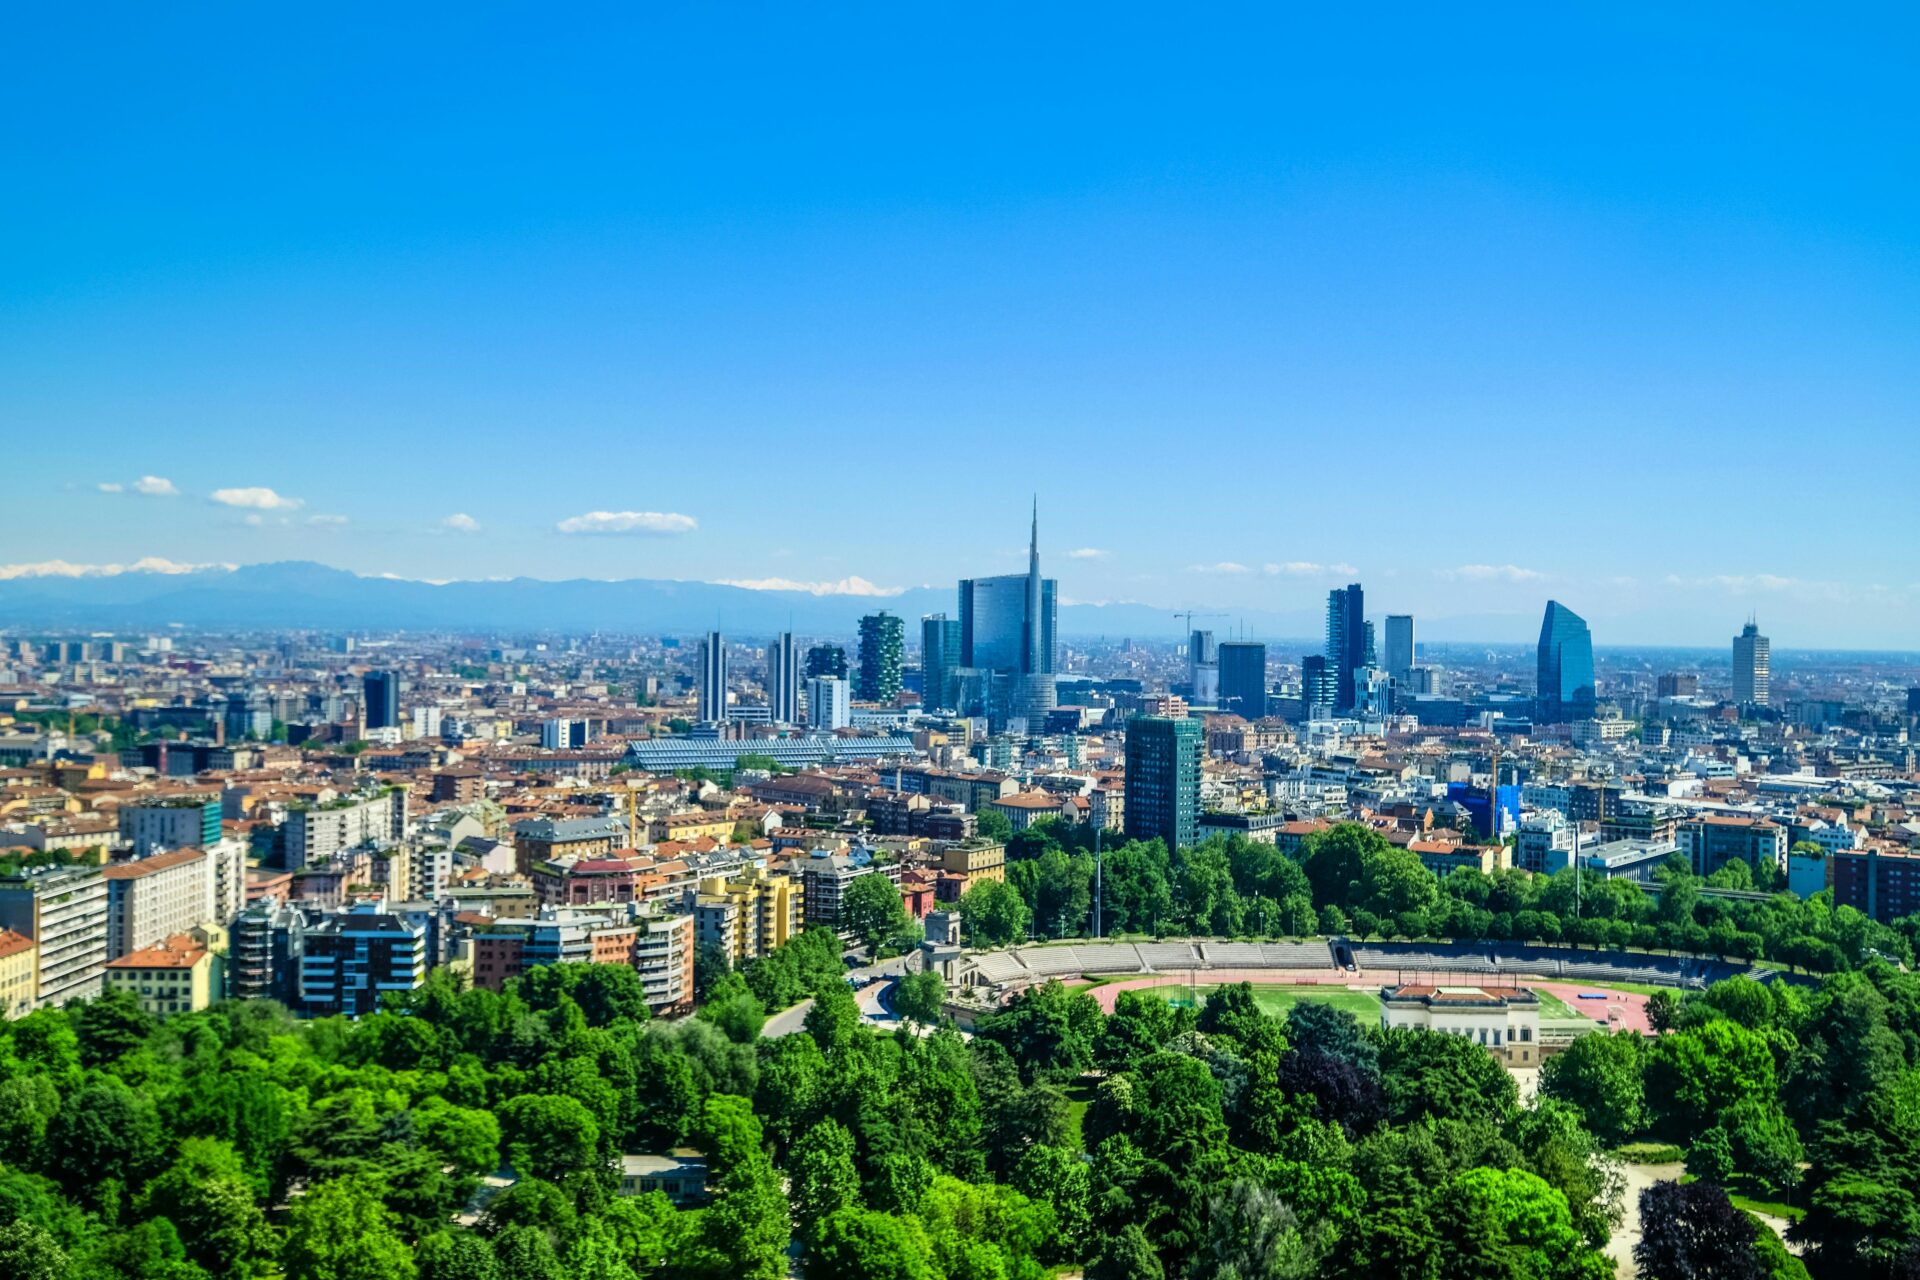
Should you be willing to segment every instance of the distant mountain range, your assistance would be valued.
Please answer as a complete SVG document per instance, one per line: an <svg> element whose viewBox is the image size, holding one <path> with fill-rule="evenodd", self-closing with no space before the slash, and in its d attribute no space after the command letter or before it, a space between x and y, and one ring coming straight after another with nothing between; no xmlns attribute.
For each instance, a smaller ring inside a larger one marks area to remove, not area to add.
<svg viewBox="0 0 1920 1280"><path fill-rule="evenodd" d="M279 562L178 573L130 571L112 575L36 576L0 580L0 624L13 628L157 629L172 624L198 628L286 628L345 630L473 630L494 633L602 631L683 634L717 628L746 638L787 630L809 635L851 635L860 617L883 608L912 621L927 613L957 610L953 589L917 588L895 596L816 595L800 591L756 590L705 582L650 579L457 581L443 584L356 574L312 562ZM1064 635L1159 638L1180 636L1183 624L1172 612L1138 603L1062 605L1059 626ZM1248 613L1234 617L1261 638L1306 635L1318 629L1312 616Z"/></svg>

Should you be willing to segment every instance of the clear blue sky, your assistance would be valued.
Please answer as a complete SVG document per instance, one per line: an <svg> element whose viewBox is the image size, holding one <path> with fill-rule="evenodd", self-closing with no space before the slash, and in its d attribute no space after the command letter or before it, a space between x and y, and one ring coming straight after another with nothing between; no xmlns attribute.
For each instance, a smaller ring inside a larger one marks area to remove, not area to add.
<svg viewBox="0 0 1920 1280"><path fill-rule="evenodd" d="M1528 637L1549 594L1590 616L1600 642L1721 643L1754 608L1778 644L1912 645L1920 623L1920 541L1911 488L1920 417L1920 44L1912 7L1790 12L1784 7L1367 6L1348 15L1162 6L715 6L568 8L149 5L16 11L0 54L0 471L0 565L305 559L410 577L633 576L909 585L1019 568L1030 493L1040 491L1045 549L1068 598L1310 611L1353 566L1375 612L1407 610L1487 639ZM562 533L563 522L595 512L655 513L630 533Z"/></svg>

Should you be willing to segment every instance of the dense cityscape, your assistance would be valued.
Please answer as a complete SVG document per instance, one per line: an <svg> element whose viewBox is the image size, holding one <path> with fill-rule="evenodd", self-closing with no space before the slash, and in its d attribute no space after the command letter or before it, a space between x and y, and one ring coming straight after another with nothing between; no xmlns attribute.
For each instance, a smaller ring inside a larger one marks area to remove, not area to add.
<svg viewBox="0 0 1920 1280"><path fill-rule="evenodd" d="M0 1280L1920 1280L1920 547L1901 478L1920 419L1914 8L1674 6L124 5L13 7L0 74L7 228L0 245L0 1141Z"/></svg>
<svg viewBox="0 0 1920 1280"><path fill-rule="evenodd" d="M1754 618L1717 654L1605 650L1566 603L1546 601L1537 648L1422 649L1414 615L1370 615L1361 582L1330 590L1316 651L1191 627L1183 640L1062 636L1035 513L1024 572L960 580L953 610L910 620L877 608L849 635L688 636L12 631L0 667L0 993L6 1000L4 1154L14 1247L106 1275L782 1275L1041 1275L1602 1275L1635 1258L1645 1275L1707 1245L1654 1232L1655 1214L1751 1260L1747 1275L1905 1274L1912 1188L1880 1167L1920 1153L1898 1075L1920 1021L1916 730L1920 665L1903 658L1774 656Z"/></svg>

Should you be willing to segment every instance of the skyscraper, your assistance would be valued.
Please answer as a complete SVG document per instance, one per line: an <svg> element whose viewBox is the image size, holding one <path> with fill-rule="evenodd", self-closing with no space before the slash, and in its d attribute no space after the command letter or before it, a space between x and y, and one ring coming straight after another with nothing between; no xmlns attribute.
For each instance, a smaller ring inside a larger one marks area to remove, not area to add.
<svg viewBox="0 0 1920 1280"><path fill-rule="evenodd" d="M1733 700L1737 705L1763 707L1770 704L1770 639L1759 633L1756 620L1750 619L1740 634L1733 639L1732 674Z"/></svg>
<svg viewBox="0 0 1920 1280"><path fill-rule="evenodd" d="M1415 622L1412 615L1388 615L1385 621L1385 670L1396 683L1405 684L1416 661Z"/></svg>
<svg viewBox="0 0 1920 1280"><path fill-rule="evenodd" d="M1337 692L1336 679L1325 655L1308 655L1302 658L1302 699L1304 713L1307 719L1320 718L1331 713Z"/></svg>
<svg viewBox="0 0 1920 1280"><path fill-rule="evenodd" d="M721 632L708 632L700 646L698 679L696 688L698 720L703 723L724 722L727 718L727 659L725 643Z"/></svg>
<svg viewBox="0 0 1920 1280"><path fill-rule="evenodd" d="M804 676L808 679L827 676L845 678L848 672L846 650L842 646L822 642L808 649Z"/></svg>
<svg viewBox="0 0 1920 1280"><path fill-rule="evenodd" d="M1135 716L1128 721L1125 745L1125 792L1124 835L1129 839L1162 839L1170 850L1197 844L1202 747L1202 725L1199 720Z"/></svg>
<svg viewBox="0 0 1920 1280"><path fill-rule="evenodd" d="M375 671L367 673L363 682L365 724L368 729L395 727L399 726L399 683L397 674L389 671Z"/></svg>
<svg viewBox="0 0 1920 1280"><path fill-rule="evenodd" d="M1264 718L1267 714L1266 649L1265 643L1228 641L1218 645L1219 706L1222 710L1234 712L1250 720Z"/></svg>
<svg viewBox="0 0 1920 1280"><path fill-rule="evenodd" d="M922 704L929 710L955 709L957 700L956 671L961 665L961 628L958 621L949 619L943 612L922 618Z"/></svg>
<svg viewBox="0 0 1920 1280"><path fill-rule="evenodd" d="M1219 657L1213 633L1209 630L1194 630L1190 632L1188 647L1188 680L1191 701L1196 705L1215 706L1220 698L1220 674Z"/></svg>
<svg viewBox="0 0 1920 1280"><path fill-rule="evenodd" d="M961 667L982 669L991 678L990 719L1000 725L1016 715L1032 720L1053 709L1057 611L1057 583L1041 577L1037 545L1037 503L1031 532L1028 570L1026 574L961 580L958 591L961 632Z"/></svg>
<svg viewBox="0 0 1920 1280"><path fill-rule="evenodd" d="M1334 678L1334 711L1340 714L1351 712L1355 703L1355 671L1366 664L1368 643L1367 628L1364 617L1364 594L1360 584L1356 583L1330 591L1326 619L1326 656L1329 672Z"/></svg>
<svg viewBox="0 0 1920 1280"><path fill-rule="evenodd" d="M904 624L902 619L884 611L860 619L858 648L859 664L853 692L856 699L872 702L892 703L898 696L902 687L901 673L904 653Z"/></svg>
<svg viewBox="0 0 1920 1280"><path fill-rule="evenodd" d="M791 632L783 632L776 636L767 649L767 688L770 718L775 724L799 724L800 675L798 650Z"/></svg>
<svg viewBox="0 0 1920 1280"><path fill-rule="evenodd" d="M1594 718L1596 696L1591 637L1586 621L1558 601L1547 602L1538 646L1536 707L1535 718L1539 724L1561 724Z"/></svg>

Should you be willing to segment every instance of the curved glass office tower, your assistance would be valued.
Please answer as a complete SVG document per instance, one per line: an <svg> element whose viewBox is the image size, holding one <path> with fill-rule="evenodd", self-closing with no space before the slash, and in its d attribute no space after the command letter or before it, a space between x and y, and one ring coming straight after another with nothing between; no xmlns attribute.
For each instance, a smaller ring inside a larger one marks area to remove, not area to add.
<svg viewBox="0 0 1920 1280"><path fill-rule="evenodd" d="M1556 600L1547 602L1538 648L1538 667L1535 720L1541 724L1557 724L1593 718L1595 709L1595 683L1591 637L1586 621Z"/></svg>

